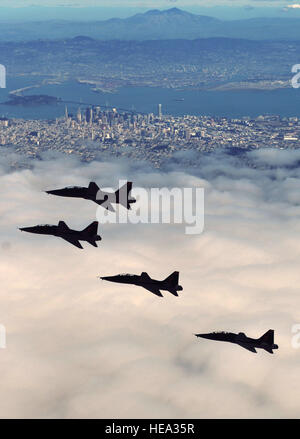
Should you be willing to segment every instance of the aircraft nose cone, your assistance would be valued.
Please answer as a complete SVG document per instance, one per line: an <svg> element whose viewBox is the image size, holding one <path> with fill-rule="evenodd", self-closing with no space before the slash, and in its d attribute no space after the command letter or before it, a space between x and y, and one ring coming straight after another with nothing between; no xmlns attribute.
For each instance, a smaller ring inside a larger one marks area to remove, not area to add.
<svg viewBox="0 0 300 439"><path fill-rule="evenodd" d="M100 277L100 279L107 281L114 281L114 278L116 277L112 276L107 276L103 277Z"/></svg>
<svg viewBox="0 0 300 439"><path fill-rule="evenodd" d="M61 190L48 190L50 191L45 191L47 194L58 195L61 193Z"/></svg>
<svg viewBox="0 0 300 439"><path fill-rule="evenodd" d="M24 228L19 228L20 231L23 231L28 232L32 231L32 227L22 227Z"/></svg>
<svg viewBox="0 0 300 439"><path fill-rule="evenodd" d="M37 234L41 233L40 227L38 226L34 226L32 227L28 227L20 228L19 230L32 233L37 233Z"/></svg>
<svg viewBox="0 0 300 439"><path fill-rule="evenodd" d="M202 337L200 338L210 339L210 337L211 339L210 334L193 334L197 337Z"/></svg>

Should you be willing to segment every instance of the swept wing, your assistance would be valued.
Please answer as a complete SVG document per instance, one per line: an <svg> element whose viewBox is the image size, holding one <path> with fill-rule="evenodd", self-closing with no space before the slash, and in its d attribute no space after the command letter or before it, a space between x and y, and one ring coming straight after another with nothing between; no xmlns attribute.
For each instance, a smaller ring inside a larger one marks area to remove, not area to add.
<svg viewBox="0 0 300 439"><path fill-rule="evenodd" d="M158 288L150 286L142 286L146 289L152 293L160 297L164 297L163 296Z"/></svg>
<svg viewBox="0 0 300 439"><path fill-rule="evenodd" d="M80 243L77 239L68 238L66 237L61 237L65 240L71 244L81 249L83 249L82 245Z"/></svg>
<svg viewBox="0 0 300 439"><path fill-rule="evenodd" d="M240 346L252 352L257 353L256 349L254 347L247 344L241 343L236 343Z"/></svg>

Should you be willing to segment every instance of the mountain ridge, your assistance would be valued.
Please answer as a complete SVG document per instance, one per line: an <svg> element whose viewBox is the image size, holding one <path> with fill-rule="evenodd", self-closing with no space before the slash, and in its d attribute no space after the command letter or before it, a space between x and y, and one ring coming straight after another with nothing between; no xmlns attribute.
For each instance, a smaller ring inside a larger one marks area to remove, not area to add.
<svg viewBox="0 0 300 439"><path fill-rule="evenodd" d="M252 18L240 20L225 21L210 16L193 14L178 8L172 8L167 10L151 9L144 13L139 13L127 18L112 18L108 20L96 21L79 21L57 20L26 22L20 23L14 28L8 23L0 23L0 41L28 41L38 39L54 39L73 38L79 35L101 40L134 40L139 41L169 39L186 39L190 40L202 38L215 38L213 37L248 39L253 40L300 40L300 18L270 18Z"/></svg>

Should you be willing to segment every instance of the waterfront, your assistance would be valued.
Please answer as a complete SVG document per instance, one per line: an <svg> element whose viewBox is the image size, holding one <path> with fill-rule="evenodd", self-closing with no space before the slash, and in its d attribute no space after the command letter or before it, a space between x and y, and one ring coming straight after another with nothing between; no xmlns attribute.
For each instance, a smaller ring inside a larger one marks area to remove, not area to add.
<svg viewBox="0 0 300 439"><path fill-rule="evenodd" d="M157 113L157 105L161 102L163 113L175 116L192 115L205 115L218 117L237 118L248 116L254 118L260 115L275 114L283 117L300 116L300 90L291 88L272 90L246 90L224 91L208 91L187 89L182 90L148 87L126 87L112 93L94 92L89 85L72 81L66 82L42 85L25 91L23 95L36 94L43 94L56 97L66 101L73 101L84 102L80 107L85 108L85 103L102 106L107 105L136 111L142 113ZM65 103L59 103L54 105L22 106L0 105L0 116L30 119L52 119L63 116L65 112ZM7 89L0 89L0 102L8 101L9 92L20 88L33 86L42 82L43 78L7 78ZM69 111L76 114L79 104L68 104Z"/></svg>

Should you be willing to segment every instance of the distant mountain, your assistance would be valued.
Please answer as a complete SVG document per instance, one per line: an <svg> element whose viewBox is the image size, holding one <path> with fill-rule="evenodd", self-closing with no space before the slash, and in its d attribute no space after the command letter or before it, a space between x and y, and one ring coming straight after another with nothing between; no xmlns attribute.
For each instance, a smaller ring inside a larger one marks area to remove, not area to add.
<svg viewBox="0 0 300 439"><path fill-rule="evenodd" d="M145 13L140 13L128 18L123 19L115 18L103 21L78 22L63 20L55 20L18 23L15 27L10 23L0 23L0 41L26 41L40 39L56 39L73 38L79 35L100 40L138 40L189 39L220 37L225 38L241 38L253 40L300 40L300 18L257 18L242 20L224 21L211 17L193 14L176 8L165 10L150 10Z"/></svg>

